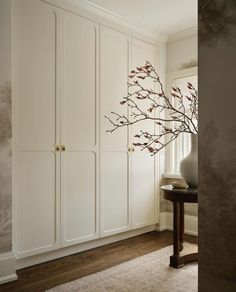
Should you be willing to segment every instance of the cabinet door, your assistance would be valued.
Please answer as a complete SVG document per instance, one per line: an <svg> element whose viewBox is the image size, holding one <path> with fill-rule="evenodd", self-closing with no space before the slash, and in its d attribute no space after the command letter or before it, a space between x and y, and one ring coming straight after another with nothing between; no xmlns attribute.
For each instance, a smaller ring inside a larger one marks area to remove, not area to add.
<svg viewBox="0 0 236 292"><path fill-rule="evenodd" d="M14 118L13 127L14 148L13 159L13 189L15 196L15 208L16 212L14 226L15 249L18 257L28 256L52 250L58 247L60 238L58 233L59 213L59 154L54 151L54 144L59 143L59 134L57 125L59 124L59 102L56 95L57 82L56 77L56 58L57 54L56 35L58 24L57 10L39 0L22 0L13 2L14 6L13 63L14 68L13 89L13 114Z"/></svg>
<svg viewBox="0 0 236 292"><path fill-rule="evenodd" d="M132 229L135 229L157 223L157 208L156 169L156 157L151 157L149 152L145 151L139 151L138 147L131 155L131 178L132 200ZM132 39L132 68L145 65L146 61L149 61L154 67L156 62L156 48L150 44L138 40ZM147 131L151 133L155 133L155 127L153 121L144 121L144 122L132 125L132 129L130 145L134 142L133 136L139 133L140 130ZM150 103L142 100L138 103L144 112L150 107ZM142 83L144 87L149 88L155 87L152 81L142 80L139 82Z"/></svg>
<svg viewBox="0 0 236 292"><path fill-rule="evenodd" d="M61 207L62 221L62 230L61 237L62 245L65 246L86 241L99 237L98 228L98 165L99 161L98 156L99 145L98 110L98 101L97 97L98 89L97 85L98 55L98 30L97 25L78 16L70 13L63 12L63 32L62 36L63 48L62 66L63 70L61 78L63 86L62 89L62 97L61 144L65 145L65 151L61 151L61 181L62 203Z"/></svg>
<svg viewBox="0 0 236 292"><path fill-rule="evenodd" d="M127 107L119 105L123 96L127 96L127 82L129 59L129 39L124 35L113 30L101 27L100 46L100 80L101 118L100 122L101 126L101 187L100 210L101 210L100 223L101 237L125 231L130 230L131 226L130 221L130 203L129 180L129 157L127 152L128 142L128 132L127 128L123 128L113 133L107 133L106 131L111 128L111 124L105 119L104 115L110 115L111 111L123 113L127 114Z"/></svg>

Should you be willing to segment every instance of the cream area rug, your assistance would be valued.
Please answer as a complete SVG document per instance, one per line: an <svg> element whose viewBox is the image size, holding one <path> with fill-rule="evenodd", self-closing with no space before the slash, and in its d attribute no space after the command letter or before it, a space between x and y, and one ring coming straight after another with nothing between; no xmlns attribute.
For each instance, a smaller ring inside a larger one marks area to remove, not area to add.
<svg viewBox="0 0 236 292"><path fill-rule="evenodd" d="M176 269L169 267L169 257L172 253L172 246L169 246L162 249L134 259L102 271L56 287L46 291L51 292L73 292L77 291L88 292L152 292L197 292L197 280L198 268L197 263L189 263L180 269ZM196 250L196 245L188 244L184 251L189 251Z"/></svg>

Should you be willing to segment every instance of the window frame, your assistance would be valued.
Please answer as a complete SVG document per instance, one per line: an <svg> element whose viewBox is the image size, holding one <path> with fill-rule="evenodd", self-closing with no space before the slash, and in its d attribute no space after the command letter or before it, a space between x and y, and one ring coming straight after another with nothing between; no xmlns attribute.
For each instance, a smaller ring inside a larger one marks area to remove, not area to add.
<svg viewBox="0 0 236 292"><path fill-rule="evenodd" d="M177 167L177 162L179 159L179 155L181 147L181 143L178 138L178 140L175 140L166 147L165 152L165 171L163 175L164 178L181 178L181 174L176 171ZM168 72L166 75L166 92L169 97L172 91L172 87L175 80L177 79L189 77L196 75L198 76L198 66L193 66L195 67Z"/></svg>

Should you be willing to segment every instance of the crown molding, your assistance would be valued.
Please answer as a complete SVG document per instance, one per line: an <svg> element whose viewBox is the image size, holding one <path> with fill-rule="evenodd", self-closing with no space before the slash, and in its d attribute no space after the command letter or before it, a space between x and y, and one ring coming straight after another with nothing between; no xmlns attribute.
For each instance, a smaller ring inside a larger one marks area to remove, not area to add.
<svg viewBox="0 0 236 292"><path fill-rule="evenodd" d="M110 21L112 21L119 25L128 27L130 29L137 32L145 35L151 38L157 42L164 43L166 43L167 39L167 35L166 35L155 30L138 22L132 20L122 16L116 13L104 8L93 3L88 0L70 0L68 1L79 6L80 7L85 9L101 17L105 18Z"/></svg>
<svg viewBox="0 0 236 292"><path fill-rule="evenodd" d="M187 29L173 34L167 35L145 25L122 16L114 12L102 7L87 0L40 0L58 7L78 14L92 20L96 21L101 24L106 25L110 27L118 30L128 35L137 37L142 39L143 37L150 42L160 45L180 40L197 34L197 26L193 27Z"/></svg>
<svg viewBox="0 0 236 292"><path fill-rule="evenodd" d="M198 27L196 26L185 30L169 35L168 34L167 43L169 43L174 42L188 37L193 36L198 34Z"/></svg>

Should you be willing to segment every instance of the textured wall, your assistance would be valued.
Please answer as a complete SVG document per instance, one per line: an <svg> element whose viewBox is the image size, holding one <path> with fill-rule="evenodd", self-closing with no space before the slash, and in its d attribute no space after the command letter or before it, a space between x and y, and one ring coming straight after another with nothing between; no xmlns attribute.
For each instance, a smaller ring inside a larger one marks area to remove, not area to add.
<svg viewBox="0 0 236 292"><path fill-rule="evenodd" d="M236 187L236 92L235 88L236 84L236 1L232 0L224 1L214 0L210 1L202 0L199 3L200 22L199 67L200 132L199 139L199 183L200 187L199 220L200 255L199 266L199 292L215 291L230 292L236 291Z"/></svg>
<svg viewBox="0 0 236 292"><path fill-rule="evenodd" d="M11 1L7 0L1 0L0 3L0 254L11 251L12 247L12 215L11 204L12 200L11 179L11 92L9 80L10 80L10 59L11 45L10 41L11 37L11 28L10 24L11 20Z"/></svg>
<svg viewBox="0 0 236 292"><path fill-rule="evenodd" d="M7 83L0 88L0 162L1 160L0 167L0 254L11 250L11 240L12 230L11 217L12 219L11 210L11 160L11 94L10 85L11 84Z"/></svg>

